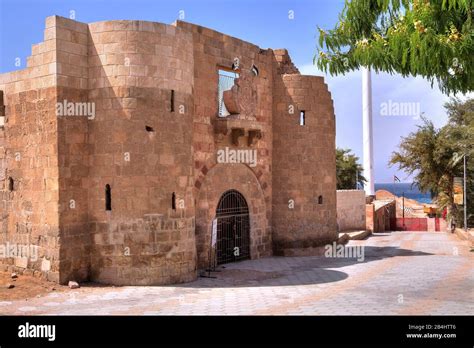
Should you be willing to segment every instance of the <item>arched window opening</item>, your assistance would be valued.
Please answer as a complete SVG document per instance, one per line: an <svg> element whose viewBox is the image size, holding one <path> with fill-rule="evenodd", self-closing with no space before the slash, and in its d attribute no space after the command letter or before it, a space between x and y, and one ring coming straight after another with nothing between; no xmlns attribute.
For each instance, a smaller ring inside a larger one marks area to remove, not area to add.
<svg viewBox="0 0 474 348"><path fill-rule="evenodd" d="M13 191L14 191L14 179L10 177L8 179L8 188L10 192Z"/></svg>
<svg viewBox="0 0 474 348"><path fill-rule="evenodd" d="M252 65L251 71L256 78L259 74L259 71L257 67L254 65Z"/></svg>
<svg viewBox="0 0 474 348"><path fill-rule="evenodd" d="M176 210L176 195L174 191L172 194L172 209L175 210Z"/></svg>
<svg viewBox="0 0 474 348"><path fill-rule="evenodd" d="M318 204L323 204L323 197L321 194L318 198Z"/></svg>

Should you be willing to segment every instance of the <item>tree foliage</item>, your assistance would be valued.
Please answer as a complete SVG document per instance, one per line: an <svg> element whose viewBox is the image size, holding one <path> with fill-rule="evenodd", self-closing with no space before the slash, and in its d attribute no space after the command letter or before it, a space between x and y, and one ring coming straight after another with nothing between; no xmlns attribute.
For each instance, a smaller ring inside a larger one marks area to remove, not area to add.
<svg viewBox="0 0 474 348"><path fill-rule="evenodd" d="M467 188L468 212L471 225L474 219L474 98L463 102L457 99L453 99L444 106L448 114L448 123L440 129L435 128L432 122L423 116L423 122L416 131L403 138L398 151L394 152L390 161L390 165L398 164L399 169L415 176L414 180L421 190L431 192L441 209L447 207L454 218L460 224L462 220L463 207L454 205L453 184L454 177L463 177L463 156L467 155Z"/></svg>
<svg viewBox="0 0 474 348"><path fill-rule="evenodd" d="M473 8L473 0L347 0L338 24L334 29L326 31L319 28L319 48L314 60L320 69L333 75L341 74L358 69L363 66L370 67L377 72L399 73L403 76L421 76L428 79L433 84L436 80L444 93L470 92L474 90L474 32L472 24Z"/></svg>
<svg viewBox="0 0 474 348"><path fill-rule="evenodd" d="M351 153L352 149L344 149L336 148L336 167L337 185L337 189L356 189L359 185L359 187L363 187L366 180L363 175L363 170L362 166L358 163L359 159L358 157Z"/></svg>

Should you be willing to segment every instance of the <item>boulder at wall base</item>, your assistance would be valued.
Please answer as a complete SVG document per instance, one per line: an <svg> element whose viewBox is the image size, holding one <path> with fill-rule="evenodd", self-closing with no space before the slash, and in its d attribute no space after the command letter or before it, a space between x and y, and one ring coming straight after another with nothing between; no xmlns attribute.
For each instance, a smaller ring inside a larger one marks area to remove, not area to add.
<svg viewBox="0 0 474 348"><path fill-rule="evenodd" d="M78 283L74 281L69 281L68 283L68 287L71 289L76 289L80 287Z"/></svg>

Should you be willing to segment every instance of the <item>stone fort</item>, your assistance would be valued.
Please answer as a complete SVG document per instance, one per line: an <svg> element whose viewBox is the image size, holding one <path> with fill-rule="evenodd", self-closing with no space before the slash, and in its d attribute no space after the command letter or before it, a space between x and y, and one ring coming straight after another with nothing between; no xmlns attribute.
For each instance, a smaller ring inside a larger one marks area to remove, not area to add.
<svg viewBox="0 0 474 348"><path fill-rule="evenodd" d="M212 261L212 265L269 256L314 255L324 245L337 239L336 213L335 120L332 98L322 77L301 75L285 49L261 49L255 45L200 26L181 21L168 25L154 22L114 20L87 24L57 16L46 18L43 42L33 45L26 68L0 75L0 245L35 246L38 257L20 254L1 258L0 265L5 270L27 272L60 283L76 280L122 285L168 284L191 281Z"/></svg>

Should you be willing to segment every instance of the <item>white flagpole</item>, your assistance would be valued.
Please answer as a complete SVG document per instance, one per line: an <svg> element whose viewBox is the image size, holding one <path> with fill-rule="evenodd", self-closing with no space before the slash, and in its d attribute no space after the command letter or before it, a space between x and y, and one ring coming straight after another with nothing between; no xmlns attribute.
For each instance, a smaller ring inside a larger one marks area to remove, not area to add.
<svg viewBox="0 0 474 348"><path fill-rule="evenodd" d="M371 77L371 73L369 68L363 67L362 70L362 96L363 118L363 162L364 176L367 180L364 186L365 191L367 196L375 196L373 167L373 138L372 115L372 100Z"/></svg>

